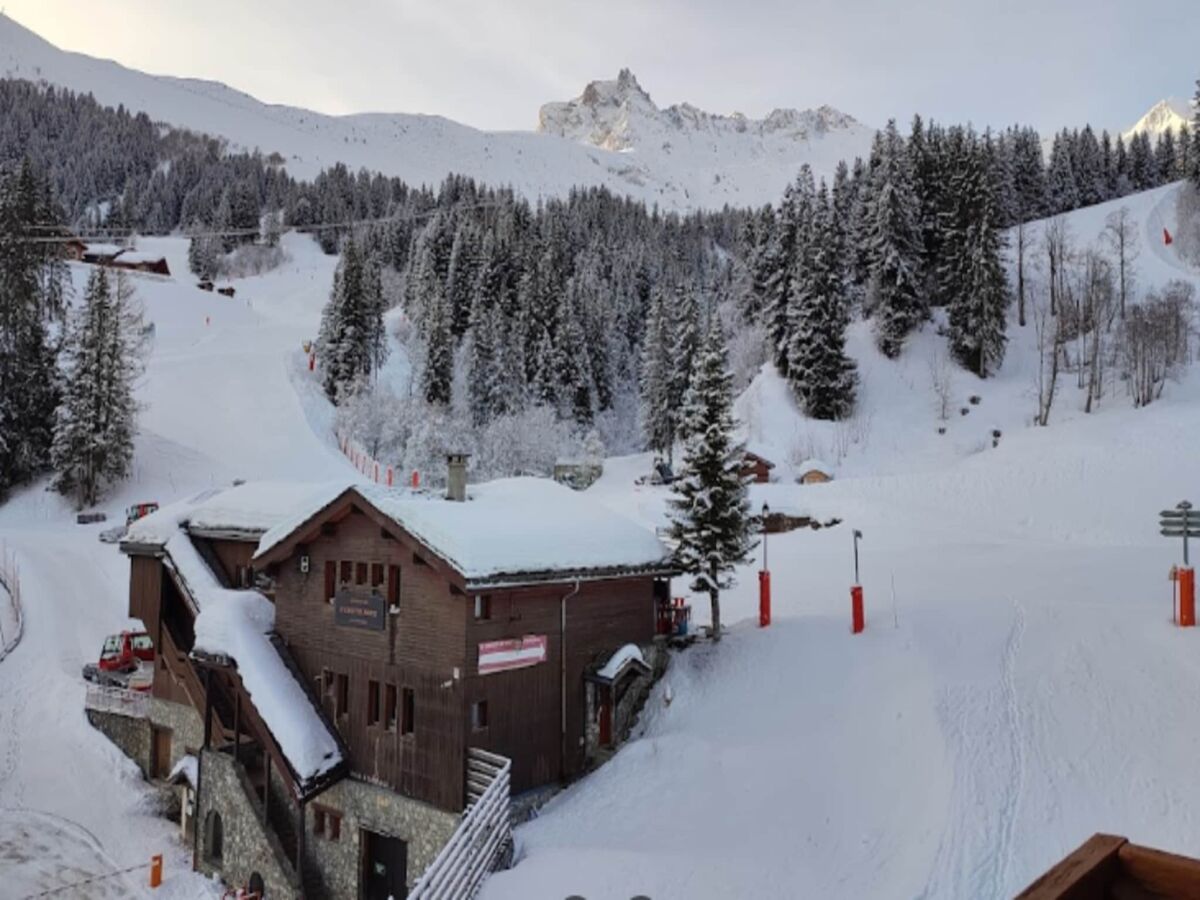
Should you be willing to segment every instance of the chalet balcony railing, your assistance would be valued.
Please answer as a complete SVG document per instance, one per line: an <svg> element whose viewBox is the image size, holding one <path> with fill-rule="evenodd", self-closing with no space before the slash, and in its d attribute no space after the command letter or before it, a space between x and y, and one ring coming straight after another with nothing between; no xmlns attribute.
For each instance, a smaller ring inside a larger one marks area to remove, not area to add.
<svg viewBox="0 0 1200 900"><path fill-rule="evenodd" d="M85 700L85 708L93 711L118 714L135 718L144 718L148 716L150 697L148 692L136 691L108 685L88 684Z"/></svg>
<svg viewBox="0 0 1200 900"><path fill-rule="evenodd" d="M511 822L509 813L511 761L505 757L472 747L468 752L466 777L468 806L457 829L435 860L422 875L409 894L410 900L467 900L476 896L488 874L492 871L511 841Z"/></svg>

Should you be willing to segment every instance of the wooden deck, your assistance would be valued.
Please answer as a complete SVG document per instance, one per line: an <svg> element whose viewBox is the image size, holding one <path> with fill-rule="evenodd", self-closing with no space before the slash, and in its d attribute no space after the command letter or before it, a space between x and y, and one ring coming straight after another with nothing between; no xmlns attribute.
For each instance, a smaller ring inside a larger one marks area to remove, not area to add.
<svg viewBox="0 0 1200 900"><path fill-rule="evenodd" d="M1017 896L1017 900L1200 900L1200 860L1164 852L1130 843L1126 838L1112 835L1096 834L1039 878Z"/></svg>

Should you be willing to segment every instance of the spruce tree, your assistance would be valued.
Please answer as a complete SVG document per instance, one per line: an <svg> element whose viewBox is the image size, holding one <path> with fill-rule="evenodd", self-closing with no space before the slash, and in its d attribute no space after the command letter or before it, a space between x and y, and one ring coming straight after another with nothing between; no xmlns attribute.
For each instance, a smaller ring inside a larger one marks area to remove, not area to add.
<svg viewBox="0 0 1200 900"><path fill-rule="evenodd" d="M655 289L652 296L645 336L643 341L640 374L640 413L647 444L655 453L669 458L673 456L678 409L671 404L671 385L673 366L671 353L672 343L672 332L661 289Z"/></svg>
<svg viewBox="0 0 1200 900"><path fill-rule="evenodd" d="M1065 130L1054 137L1047 176L1047 194L1050 213L1057 214L1074 210L1080 205L1080 194L1071 161L1071 137Z"/></svg>
<svg viewBox="0 0 1200 900"><path fill-rule="evenodd" d="M829 199L822 182L814 209L811 247L805 265L797 274L789 350L789 383L808 416L819 419L837 420L845 418L853 409L857 379L854 362L845 354L845 332L849 321L847 292L836 263L836 245Z"/></svg>
<svg viewBox="0 0 1200 900"><path fill-rule="evenodd" d="M713 316L689 388L683 411L688 436L679 477L672 486L671 533L677 544L674 558L682 571L691 576L691 589L710 595L712 636L716 642L721 638L720 592L733 586L733 568L745 562L756 544L754 536L756 521L750 513L747 486L741 474L744 448L735 441L732 407L732 380L726 365L725 341L718 318Z"/></svg>
<svg viewBox="0 0 1200 900"><path fill-rule="evenodd" d="M1200 190L1200 78L1196 83L1196 90L1193 100L1193 116L1191 124L1191 170L1188 175L1196 186Z"/></svg>
<svg viewBox="0 0 1200 900"><path fill-rule="evenodd" d="M351 237L343 243L341 259L335 273L330 299L323 311L318 340L318 349L323 371L323 383L327 396L336 403L346 387L363 379L377 369L386 357L386 335L383 323L384 302L378 258L364 255L364 249Z"/></svg>
<svg viewBox="0 0 1200 900"><path fill-rule="evenodd" d="M927 315L920 268L920 236L917 224L918 202L911 185L903 142L892 119L888 124L880 145L878 169L872 175L873 194L868 222L871 265L868 289L868 304L875 319L876 341L882 353L891 358L898 356L908 335Z"/></svg>
<svg viewBox="0 0 1200 900"><path fill-rule="evenodd" d="M71 318L66 347L67 369L63 398L55 418L51 464L56 474L54 486L61 493L74 495L79 508L96 503L105 487L127 476L132 459L136 429L136 406L133 396L134 381L140 371L141 317L134 305L132 291L120 273L111 284L106 268L96 267L90 275L83 303Z"/></svg>

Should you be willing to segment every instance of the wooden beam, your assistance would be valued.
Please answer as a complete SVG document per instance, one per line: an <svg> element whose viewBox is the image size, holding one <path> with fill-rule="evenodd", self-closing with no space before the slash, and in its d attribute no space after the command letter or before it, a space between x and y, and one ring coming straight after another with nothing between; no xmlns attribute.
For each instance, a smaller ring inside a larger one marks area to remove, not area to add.
<svg viewBox="0 0 1200 900"><path fill-rule="evenodd" d="M1096 834L1017 895L1016 900L1106 900L1109 885L1120 875L1119 851L1128 843L1126 838L1112 835Z"/></svg>
<svg viewBox="0 0 1200 900"><path fill-rule="evenodd" d="M1200 861L1194 859L1133 844L1127 842L1119 850L1118 855L1120 863L1126 874L1146 889L1150 895L1172 898L1200 898Z"/></svg>

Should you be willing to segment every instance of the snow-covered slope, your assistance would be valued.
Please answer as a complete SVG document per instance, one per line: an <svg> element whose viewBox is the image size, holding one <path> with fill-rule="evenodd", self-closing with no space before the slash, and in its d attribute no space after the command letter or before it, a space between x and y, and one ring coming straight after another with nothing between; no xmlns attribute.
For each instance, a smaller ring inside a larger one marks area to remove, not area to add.
<svg viewBox="0 0 1200 900"><path fill-rule="evenodd" d="M527 197L564 195L575 185L600 185L671 210L774 203L802 163L809 162L819 173L830 174L838 159L867 154L871 130L836 112L824 109L811 113L777 112L762 122L711 116L688 106L640 110L653 115L638 118L639 130L619 148L602 146L602 142L580 143L572 129L544 127L541 132L484 132L440 117L404 114L325 115L298 108L266 104L217 82L149 75L106 61L60 50L11 19L0 15L0 75L50 83L93 94L102 103L148 113L154 120L222 137L236 147L283 154L289 173L305 179L338 162L402 177L411 184L438 184L450 171L473 176L491 184L510 185ZM636 155L615 150L637 149Z"/></svg>
<svg viewBox="0 0 1200 900"><path fill-rule="evenodd" d="M1122 135L1127 142L1132 136L1145 132L1154 140L1166 130L1176 134L1180 126L1190 127L1192 118L1192 109L1189 102L1173 98L1167 98L1159 101L1153 106L1130 128Z"/></svg>
<svg viewBox="0 0 1200 900"><path fill-rule="evenodd" d="M1173 627L1168 568L1179 559L1179 543L1158 537L1156 512L1190 496L1200 482L1200 372L1194 367L1154 405L1134 411L1119 382L1090 416L1069 377L1049 428L1032 428L1034 328L1012 324L1004 369L986 382L954 369L949 421L938 420L929 366L946 344L927 327L894 363L879 356L861 324L847 342L863 377L859 416L843 427L800 417L778 376L765 371L739 400L738 413L759 447L841 457L838 479L826 485L754 485L751 502L844 524L770 536L774 624L757 629L758 559L738 569L738 585L721 599L727 639L680 655L646 706L638 736L607 765L555 799L517 834L517 866L489 880L485 900L544 895L677 898L1008 898L1095 831L1113 832L1174 851L1193 853L1200 840L1200 785L1173 774L1191 763L1200 710L1186 699L1197 675L1200 633ZM1161 245L1161 222L1171 222L1175 185L1068 215L1075 247L1092 244L1110 211L1127 205L1140 227L1138 273L1143 289L1175 278L1200 279ZM650 464L641 456L611 461L591 493L653 525L664 522L667 490L631 484ZM859 528L868 631L849 634L852 534ZM707 603L693 595L695 618L708 621Z"/></svg>

